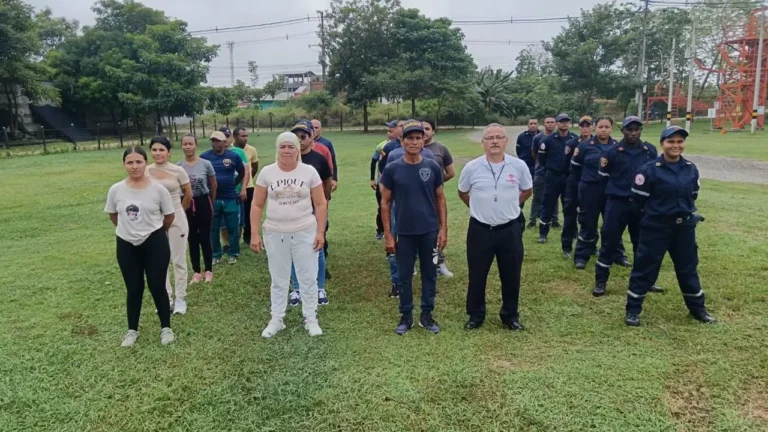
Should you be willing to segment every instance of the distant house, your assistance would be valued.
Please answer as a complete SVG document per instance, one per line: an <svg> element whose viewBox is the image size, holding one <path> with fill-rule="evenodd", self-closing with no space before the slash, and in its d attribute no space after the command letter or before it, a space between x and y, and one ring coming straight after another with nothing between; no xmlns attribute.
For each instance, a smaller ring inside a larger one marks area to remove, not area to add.
<svg viewBox="0 0 768 432"><path fill-rule="evenodd" d="M279 74L272 75L276 79L284 78L285 82L284 91L277 94L272 98L268 97L260 102L262 109L268 109L274 106L279 106L289 100L310 92L322 90L324 87L324 83L318 75L311 71L304 72Z"/></svg>

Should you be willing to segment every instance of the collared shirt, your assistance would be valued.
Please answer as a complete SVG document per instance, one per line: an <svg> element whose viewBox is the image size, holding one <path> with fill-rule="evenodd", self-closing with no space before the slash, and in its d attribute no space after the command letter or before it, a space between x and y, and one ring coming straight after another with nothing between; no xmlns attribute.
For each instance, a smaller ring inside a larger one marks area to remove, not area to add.
<svg viewBox="0 0 768 432"><path fill-rule="evenodd" d="M673 163L665 161L661 155L656 160L643 165L638 171L634 178L632 190L641 205L644 204L644 215L651 217L686 217L696 211L695 203L700 187L699 173L697 167L691 162L681 157L678 162Z"/></svg>
<svg viewBox="0 0 768 432"><path fill-rule="evenodd" d="M606 150L617 143L615 140L609 137L607 144L601 144L595 136L580 143L573 152L571 163L571 173L575 175L576 180L586 183L599 183L603 181L601 177L598 173L600 164L600 159Z"/></svg>
<svg viewBox="0 0 768 432"><path fill-rule="evenodd" d="M568 173L570 169L570 161L572 148L566 145L571 139L577 138L575 134L569 132L566 136L562 136L558 130L542 140L538 150L538 158L547 171L562 174Z"/></svg>
<svg viewBox="0 0 768 432"><path fill-rule="evenodd" d="M627 198L633 196L631 189L636 175L639 168L649 161L655 160L658 156L657 150L652 144L645 142L639 142L635 147L628 147L623 139L617 145L613 146L606 150L600 159L599 175L608 179L606 190L606 195L610 196Z"/></svg>
<svg viewBox="0 0 768 432"><path fill-rule="evenodd" d="M545 135L544 132L540 132L533 137L532 141L531 152L536 152L538 155L539 146L540 148L541 141L549 135ZM540 158L536 158L534 172L536 176L541 175L546 175L546 168L541 162Z"/></svg>
<svg viewBox="0 0 768 432"><path fill-rule="evenodd" d="M532 133L529 131L525 131L518 135L516 143L516 153L517 157L525 162L528 166L530 171L533 173L534 167L534 161L532 155L533 138L540 132Z"/></svg>
<svg viewBox="0 0 768 432"><path fill-rule="evenodd" d="M527 164L521 160L510 155L505 155L504 162L492 163L484 155L467 163L462 170L459 179L458 188L460 192L470 194L469 207L471 216L482 223L493 226L505 224L519 217L521 211L519 203L520 191L532 189L532 179Z"/></svg>

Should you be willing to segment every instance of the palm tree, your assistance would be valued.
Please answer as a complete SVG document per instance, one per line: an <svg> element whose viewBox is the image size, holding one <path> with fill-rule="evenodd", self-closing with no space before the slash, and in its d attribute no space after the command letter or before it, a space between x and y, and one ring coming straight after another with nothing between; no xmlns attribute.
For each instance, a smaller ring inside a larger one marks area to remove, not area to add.
<svg viewBox="0 0 768 432"><path fill-rule="evenodd" d="M480 71L476 81L476 91L480 96L487 111L506 116L510 114L510 107L508 101L510 100L509 87L513 72L505 72L500 69L494 71L489 67Z"/></svg>

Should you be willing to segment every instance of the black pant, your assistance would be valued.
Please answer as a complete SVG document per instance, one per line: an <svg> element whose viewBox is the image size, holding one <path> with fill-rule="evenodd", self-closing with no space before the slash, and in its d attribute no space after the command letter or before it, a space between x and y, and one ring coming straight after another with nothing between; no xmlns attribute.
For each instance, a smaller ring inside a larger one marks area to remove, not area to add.
<svg viewBox="0 0 768 432"><path fill-rule="evenodd" d="M377 186L375 193L377 204L377 214L376 218L377 234L383 234L384 231L381 216L381 194Z"/></svg>
<svg viewBox="0 0 768 432"><path fill-rule="evenodd" d="M422 286L420 305L422 312L432 312L434 308L437 276L437 270L434 262L437 252L437 230L430 233L419 235L397 235L396 259L399 275L399 301L401 314L411 314L414 308L413 299L413 275L417 256L420 264Z"/></svg>
<svg viewBox="0 0 768 432"><path fill-rule="evenodd" d="M476 322L484 321L486 314L486 284L489 271L495 256L501 281L502 299L502 305L500 313L501 320L505 322L518 318L518 307L521 273L524 250L521 226L517 219L498 227L491 227L471 218L467 234L467 252L469 279L466 307L470 319Z"/></svg>
<svg viewBox="0 0 768 432"><path fill-rule="evenodd" d="M213 212L209 195L205 195L194 197L189 209L186 212L189 228L188 240L190 257L194 273L201 273L200 260L200 249L202 249L205 271L212 271L212 259L211 228Z"/></svg>
<svg viewBox="0 0 768 432"><path fill-rule="evenodd" d="M161 228L150 235L141 245L135 246L117 236L116 245L117 260L126 286L127 296L127 314L129 330L138 330L145 284L144 279L146 274L147 284L154 300L162 328L170 327L170 303L165 287L165 282L170 260L170 248L166 232Z"/></svg>
<svg viewBox="0 0 768 432"><path fill-rule="evenodd" d="M254 188L246 188L247 196L246 202L242 204L244 207L244 214L245 218L243 232L243 240L246 245L250 245L251 233L251 226L250 215L254 192Z"/></svg>

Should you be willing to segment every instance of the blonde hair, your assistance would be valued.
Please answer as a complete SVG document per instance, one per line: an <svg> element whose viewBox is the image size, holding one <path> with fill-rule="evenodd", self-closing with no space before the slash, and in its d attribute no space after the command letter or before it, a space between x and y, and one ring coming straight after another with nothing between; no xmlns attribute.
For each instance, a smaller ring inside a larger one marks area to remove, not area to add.
<svg viewBox="0 0 768 432"><path fill-rule="evenodd" d="M277 137L275 145L276 147L275 158L275 162L278 162L279 158L279 148L281 144L286 143L290 143L296 148L297 152L297 161L300 162L301 158L300 144L298 138L294 133L290 132L283 132Z"/></svg>

